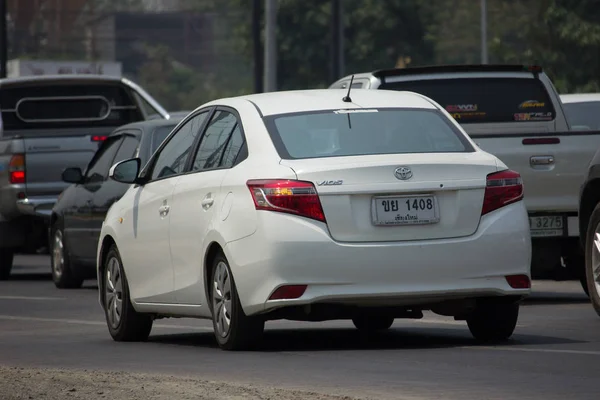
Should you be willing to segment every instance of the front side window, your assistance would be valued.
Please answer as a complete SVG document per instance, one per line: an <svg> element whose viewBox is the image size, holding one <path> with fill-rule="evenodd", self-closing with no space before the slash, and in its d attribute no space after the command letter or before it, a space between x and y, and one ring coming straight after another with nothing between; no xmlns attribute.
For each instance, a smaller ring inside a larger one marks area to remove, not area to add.
<svg viewBox="0 0 600 400"><path fill-rule="evenodd" d="M183 172L193 144L208 113L209 112L205 111L193 117L184 124L179 129L174 135L169 138L167 143L161 150L157 157L152 169L151 180L161 179L170 176L179 174Z"/></svg>
<svg viewBox="0 0 600 400"><path fill-rule="evenodd" d="M99 148L88 166L85 179L85 183L96 183L104 181L108 177L108 173L116 154L122 139L122 136L113 136L106 139Z"/></svg>
<svg viewBox="0 0 600 400"><path fill-rule="evenodd" d="M343 156L358 156L382 154L461 152L474 152L473 147L461 132L440 111L425 109L382 109L334 110L277 115L266 117L266 124L272 139L281 157L287 159L317 158Z"/></svg>

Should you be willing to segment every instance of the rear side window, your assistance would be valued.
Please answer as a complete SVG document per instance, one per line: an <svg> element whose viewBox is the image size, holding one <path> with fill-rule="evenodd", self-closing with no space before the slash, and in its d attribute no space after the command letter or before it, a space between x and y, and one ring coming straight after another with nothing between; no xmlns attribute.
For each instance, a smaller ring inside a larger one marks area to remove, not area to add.
<svg viewBox="0 0 600 400"><path fill-rule="evenodd" d="M95 127L113 127L123 125L144 119L143 115L134 101L131 90L123 85L112 83L97 84L89 83L72 83L56 84L37 83L36 85L20 86L8 86L0 88L0 107L5 131L18 130L64 128Z"/></svg>
<svg viewBox="0 0 600 400"><path fill-rule="evenodd" d="M155 129L153 133L151 139L151 147L150 154L153 154L157 150L160 145L172 131L176 125L163 126Z"/></svg>
<svg viewBox="0 0 600 400"><path fill-rule="evenodd" d="M459 130L439 111L422 109L385 109L334 110L277 115L264 118L272 139L281 157L285 159L293 159L384 154L459 152L474 152L473 147Z"/></svg>
<svg viewBox="0 0 600 400"><path fill-rule="evenodd" d="M555 112L546 89L541 81L531 78L459 78L455 79L437 79L384 83L379 89L411 91L422 94L434 100L447 110L459 123L493 123L516 122L549 121L554 120Z"/></svg>

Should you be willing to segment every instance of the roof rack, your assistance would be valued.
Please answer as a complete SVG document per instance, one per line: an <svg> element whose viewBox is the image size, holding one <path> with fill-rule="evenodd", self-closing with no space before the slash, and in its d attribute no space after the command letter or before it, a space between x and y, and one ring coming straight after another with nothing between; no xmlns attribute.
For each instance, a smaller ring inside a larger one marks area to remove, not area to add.
<svg viewBox="0 0 600 400"><path fill-rule="evenodd" d="M503 64L458 64L456 65L439 65L416 67L385 69L376 70L372 74L378 78L407 75L437 73L451 73L474 72L530 72L537 74L542 72L542 67L535 65Z"/></svg>

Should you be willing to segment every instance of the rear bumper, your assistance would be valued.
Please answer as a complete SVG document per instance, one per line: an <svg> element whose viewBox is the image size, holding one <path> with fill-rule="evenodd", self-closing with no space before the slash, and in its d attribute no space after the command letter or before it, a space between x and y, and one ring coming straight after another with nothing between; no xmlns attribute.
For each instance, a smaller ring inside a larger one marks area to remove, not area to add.
<svg viewBox="0 0 600 400"><path fill-rule="evenodd" d="M523 274L530 276L531 244L527 214L522 201L505 207L483 217L475 234L471 236L451 239L392 242L342 243L332 240L325 224L289 215L260 211L259 227L253 235L227 244L224 250L230 263L243 308L247 315L268 312L282 307L320 303L340 303L359 306L415 306L433 301L440 302L461 298L529 295L530 289L512 289L504 276ZM299 299L267 301L272 292L281 285L307 284L308 288Z"/></svg>
<svg viewBox="0 0 600 400"><path fill-rule="evenodd" d="M26 215L30 215L40 217L45 219L49 219L51 215L53 207L57 200L58 196L45 196L41 197L34 197L17 200L17 208L22 214Z"/></svg>

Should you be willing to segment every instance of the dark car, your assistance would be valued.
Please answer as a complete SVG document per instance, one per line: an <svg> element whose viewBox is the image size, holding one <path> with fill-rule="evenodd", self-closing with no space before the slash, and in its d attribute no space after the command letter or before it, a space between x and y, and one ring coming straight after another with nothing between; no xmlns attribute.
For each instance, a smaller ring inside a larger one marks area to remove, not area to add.
<svg viewBox="0 0 600 400"><path fill-rule="evenodd" d="M72 185L62 192L52 210L49 241L51 255L52 277L57 288L80 288L84 279L96 279L96 253L98 239L103 221L110 206L124 194L130 185L117 182L108 178L109 170L116 162L138 156L144 164L182 118L172 118L168 120L152 120L133 123L122 126L113 131L102 143L87 166L85 173L78 167L71 167L64 170L61 178Z"/></svg>

